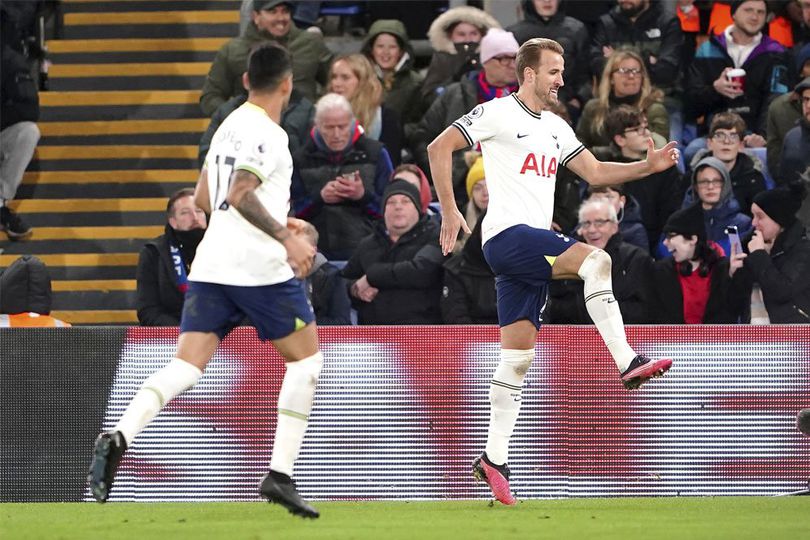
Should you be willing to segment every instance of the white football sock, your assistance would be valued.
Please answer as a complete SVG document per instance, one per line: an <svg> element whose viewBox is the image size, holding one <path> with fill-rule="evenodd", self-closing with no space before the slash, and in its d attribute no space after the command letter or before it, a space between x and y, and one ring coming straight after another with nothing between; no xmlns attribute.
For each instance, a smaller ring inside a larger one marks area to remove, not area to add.
<svg viewBox="0 0 810 540"><path fill-rule="evenodd" d="M492 463L499 465L506 463L508 459L509 442L514 429L521 405L523 381L534 357L534 349L523 350L511 349L502 349L499 364L494 373L490 387L489 397L491 406L491 412L486 449L487 456Z"/></svg>
<svg viewBox="0 0 810 540"><path fill-rule="evenodd" d="M589 254L584 260L578 272L584 283L585 306L615 362L620 372L624 372L628 367L636 354L627 342L621 311L612 291L611 260L609 255L602 250L597 249Z"/></svg>
<svg viewBox="0 0 810 540"><path fill-rule="evenodd" d="M121 431L129 446L137 434L141 432L170 400L195 385L202 375L201 371L191 364L178 358L175 358L165 366L148 377L127 407L123 415L112 430Z"/></svg>
<svg viewBox="0 0 810 540"><path fill-rule="evenodd" d="M323 354L319 351L314 355L296 362L288 362L278 399L278 420L275 435L270 466L271 470L292 476L294 462L297 458L307 427L317 382L323 363Z"/></svg>

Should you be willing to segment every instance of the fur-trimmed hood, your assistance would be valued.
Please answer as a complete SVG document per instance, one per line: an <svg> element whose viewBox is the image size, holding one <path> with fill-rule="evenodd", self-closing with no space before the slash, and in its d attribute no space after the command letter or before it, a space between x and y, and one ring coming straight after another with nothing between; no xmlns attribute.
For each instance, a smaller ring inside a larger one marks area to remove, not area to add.
<svg viewBox="0 0 810 540"><path fill-rule="evenodd" d="M469 6L460 6L448 10L434 20L429 29L428 36L431 45L434 50L451 54L456 54L456 50L452 42L447 35L447 29L454 24L460 22L466 22L488 31L490 28L502 28L499 22L493 17L487 13L477 8Z"/></svg>

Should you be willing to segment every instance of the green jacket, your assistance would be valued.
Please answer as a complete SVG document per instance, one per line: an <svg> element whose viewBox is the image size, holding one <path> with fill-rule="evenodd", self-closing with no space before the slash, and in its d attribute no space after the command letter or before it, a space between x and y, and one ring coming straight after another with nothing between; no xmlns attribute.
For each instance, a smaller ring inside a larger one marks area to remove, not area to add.
<svg viewBox="0 0 810 540"><path fill-rule="evenodd" d="M202 89L200 100L201 110L210 117L220 105L232 97L245 92L242 82L242 74L247 70L247 60L250 49L256 43L268 40L273 40L288 48L292 56L294 86L313 103L317 98L317 83L326 84L329 70L333 55L326 46L321 35L299 29L293 25L285 38L279 39L266 32L261 31L251 22L242 36L232 39L220 48L213 62Z"/></svg>
<svg viewBox="0 0 810 540"><path fill-rule="evenodd" d="M776 98L768 108L766 129L767 141L767 165L772 177L778 177L782 151L782 146L787 132L796 126L797 121L801 118L801 104L795 92L789 92Z"/></svg>
<svg viewBox="0 0 810 540"><path fill-rule="evenodd" d="M423 79L421 75L413 69L414 52L407 35L405 27L399 20L378 20L372 24L362 46L361 52L369 58L383 84L385 90L384 103L387 107L395 111L399 117L402 124L417 122L421 117L422 109L420 91ZM382 33L390 34L396 37L405 53L397 68L390 88L385 88L385 82L381 71L374 61L372 55L372 48L375 38Z"/></svg>

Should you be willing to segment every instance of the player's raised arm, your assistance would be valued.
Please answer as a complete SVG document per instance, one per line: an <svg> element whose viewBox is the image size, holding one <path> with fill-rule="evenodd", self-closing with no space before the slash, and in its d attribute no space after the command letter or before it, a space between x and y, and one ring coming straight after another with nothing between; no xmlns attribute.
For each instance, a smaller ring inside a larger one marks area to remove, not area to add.
<svg viewBox="0 0 810 540"><path fill-rule="evenodd" d="M567 167L590 184L594 186L620 184L626 182L640 179L652 174L663 171L677 164L679 157L679 151L676 142L670 142L657 151L651 138L648 141L647 160L627 163L609 162L600 161L587 149L581 152L567 163Z"/></svg>
<svg viewBox="0 0 810 540"><path fill-rule="evenodd" d="M302 237L292 233L285 225L280 223L272 217L256 195L255 190L260 184L259 178L251 172L242 169L234 171L226 201L232 206L249 222L284 245L287 251L289 262L297 277L301 278L307 275L312 264L316 249Z"/></svg>
<svg viewBox="0 0 810 540"><path fill-rule="evenodd" d="M433 181L441 207L442 219L440 238L440 244L444 255L450 254L457 239L459 229L463 229L467 234L471 232L455 202L452 181L452 155L454 151L465 148L470 145L460 131L453 126L449 126L427 146L431 173Z"/></svg>

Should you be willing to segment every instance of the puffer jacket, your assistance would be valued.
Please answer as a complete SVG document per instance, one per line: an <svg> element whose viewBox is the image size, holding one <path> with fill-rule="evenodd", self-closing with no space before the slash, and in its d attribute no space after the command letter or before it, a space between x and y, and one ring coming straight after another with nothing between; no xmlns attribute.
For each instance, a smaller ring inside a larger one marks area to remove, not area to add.
<svg viewBox="0 0 810 540"><path fill-rule="evenodd" d="M478 44L454 44L450 39L447 33L448 28L460 22L466 22L484 30L483 35L491 28L501 28L500 23L489 14L477 8L470 6L458 6L448 10L433 21L428 32L428 37L434 52L422 85L423 108L427 108L434 99L443 93L446 86L458 80L467 72L480 69L480 61L478 53Z"/></svg>

